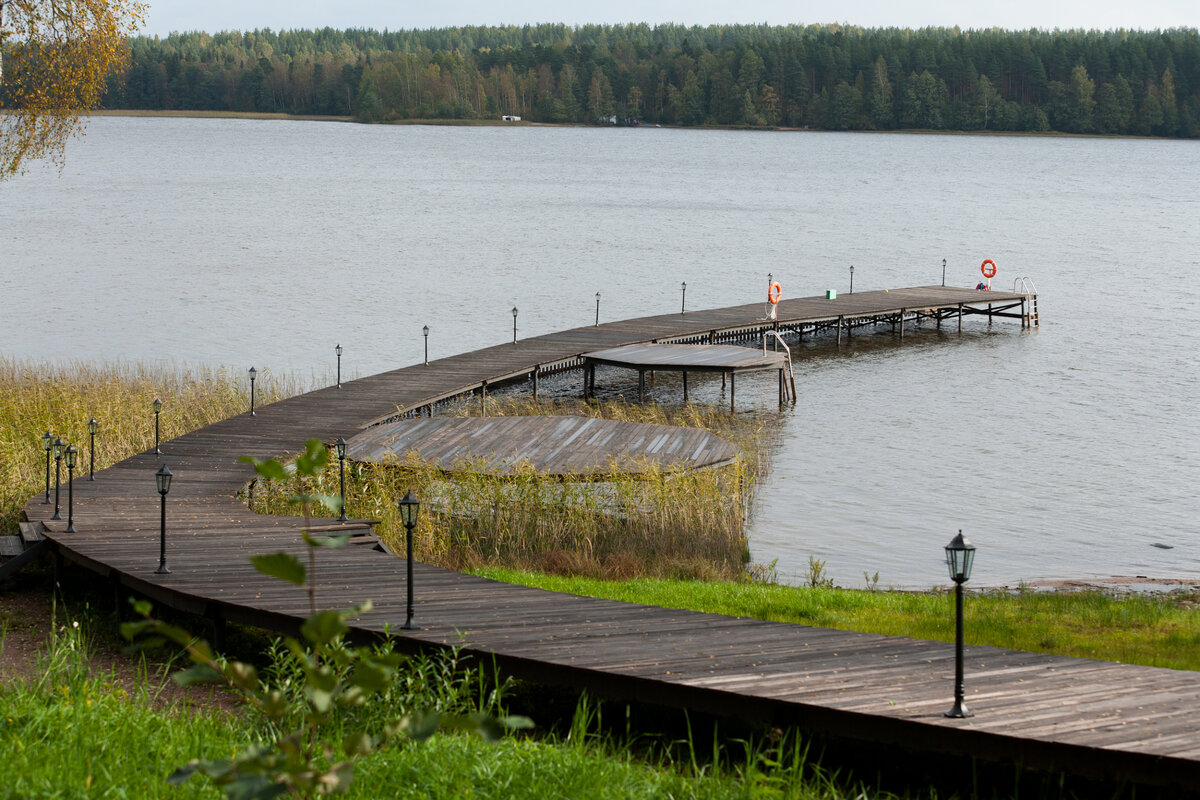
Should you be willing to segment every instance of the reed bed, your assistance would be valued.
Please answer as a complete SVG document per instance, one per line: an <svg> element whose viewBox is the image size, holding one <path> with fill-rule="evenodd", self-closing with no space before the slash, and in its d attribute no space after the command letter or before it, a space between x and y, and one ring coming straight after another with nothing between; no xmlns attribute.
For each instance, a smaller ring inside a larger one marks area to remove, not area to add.
<svg viewBox="0 0 1200 800"><path fill-rule="evenodd" d="M95 469L99 470L154 446L153 399L161 399L160 438L164 441L244 411L249 403L245 376L224 369L118 362L95 364L73 361L53 365L0 356L0 463L4 464L0 488L0 534L15 533L24 502L44 489L45 459L41 436L48 431L80 450L75 477L86 476L89 466L88 419L98 420ZM272 380L259 380L258 399L264 405L295 393L301 388L295 378L272 376Z"/></svg>
<svg viewBox="0 0 1200 800"><path fill-rule="evenodd" d="M411 458L386 464L352 464L347 469L347 506L350 516L380 520L377 533L394 552L403 552L405 532L398 519L395 502L409 490L422 501L420 522L413 535L416 559L453 569L508 566L561 574L616 578L643 576L701 579L736 579L744 573L748 553L743 524L757 478L766 468L769 436L766 420L755 415L729 415L713 407L693 405L676 408L635 405L620 402L586 403L579 401L535 402L528 398L502 397L487 400L487 415L575 415L704 428L736 443L745 455L730 466L696 471L661 469L647 463L637 476L617 470L600 480L571 481L543 475L525 464L506 474L491 473L480 463L463 462L451 474ZM256 495L255 510L287 514L286 498L296 487L272 486ZM338 493L337 468L327 471L315 489L327 493ZM450 408L450 415L480 414L477 400Z"/></svg>

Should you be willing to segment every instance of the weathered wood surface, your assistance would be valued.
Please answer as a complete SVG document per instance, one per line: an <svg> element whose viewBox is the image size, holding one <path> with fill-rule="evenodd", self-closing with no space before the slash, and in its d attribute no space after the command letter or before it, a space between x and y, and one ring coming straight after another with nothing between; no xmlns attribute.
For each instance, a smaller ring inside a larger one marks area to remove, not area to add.
<svg viewBox="0 0 1200 800"><path fill-rule="evenodd" d="M586 353L583 357L587 360L602 364L628 367L635 369L651 369L689 371L738 372L779 369L784 368L787 356L781 352L763 352L759 349L724 345L667 344L648 343L624 346Z"/></svg>
<svg viewBox="0 0 1200 800"><path fill-rule="evenodd" d="M967 702L977 716L963 721L942 717L952 703L953 647L948 644L711 615L584 598L508 585L417 564L415 581L418 629L399 640L402 647L459 645L532 679L587 688L601 695L639 699L941 752L1019 761L1032 766L1127 778L1152 784L1200 787L1200 724L1194 711L1200 694L1196 673L978 647L967 648ZM299 450L308 437L331 442L366 422L472 386L607 347L763 325L763 305L756 304L585 327L388 372L282 401L164 443L162 457L142 453L75 485L75 534L64 533L65 522L48 522L48 536L64 556L161 602L190 612L288 630L307 613L307 599L300 589L261 577L249 564L249 555L280 550L300 552L299 519L257 516L234 498L253 473L237 456L278 456ZM396 631L404 615L404 561L366 548L321 552L318 593L322 606L343 606L370 598L376 608L355 622L361 632ZM780 324L823 318L1018 300L1020 295L936 287L781 301ZM173 574L156 576L160 514L153 473L164 462L176 473L168 501L168 562ZM47 521L52 512L37 496L24 507L30 520Z"/></svg>
<svg viewBox="0 0 1200 800"><path fill-rule="evenodd" d="M591 476L621 473L637 474L653 469L663 470L704 468L731 462L737 456L737 448L724 439L701 429L593 418L557 416L507 417L439 417L400 421L368 429L348 440L347 455L351 460L401 464L410 454L445 471L452 471L466 466L503 474L513 472L523 464L543 474L558 476Z"/></svg>

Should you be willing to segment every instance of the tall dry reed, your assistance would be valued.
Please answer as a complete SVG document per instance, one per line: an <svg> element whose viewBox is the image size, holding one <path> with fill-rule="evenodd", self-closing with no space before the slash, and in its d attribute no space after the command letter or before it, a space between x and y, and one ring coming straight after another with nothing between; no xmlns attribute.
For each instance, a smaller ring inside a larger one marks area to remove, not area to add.
<svg viewBox="0 0 1200 800"><path fill-rule="evenodd" d="M160 416L161 437L164 441L245 410L249 400L245 376L222 369L122 362L94 364L77 361L52 364L0 357L0 533L15 533L24 502L45 488L45 455L40 437L48 431L79 449L76 477L86 475L89 465L88 419L97 419L96 466L98 470L154 446L153 399L160 399L163 404ZM295 393L299 388L294 378L259 380L259 401L265 404Z"/></svg>
<svg viewBox="0 0 1200 800"><path fill-rule="evenodd" d="M661 469L645 463L637 476L618 470L600 480L571 481L543 475L527 464L499 475L477 462L464 462L448 473L410 457L387 464L349 464L347 477L348 513L354 517L380 520L379 535L396 552L403 552L404 531L397 517L395 500L410 490L422 501L420 521L414 538L417 559L451 568L510 566L566 574L617 577L735 578L743 574L747 551L743 521L757 477L765 470L770 438L766 419L753 415L731 416L715 408L693 405L677 408L632 405L620 402L590 403L571 401L536 403L528 399L503 397L488 400L488 415L568 414L703 428L732 440L744 455L730 466L696 471ZM255 510L286 514L285 496L297 490L294 486L258 487ZM336 468L322 477L317 491L336 493L339 485ZM450 413L464 415L479 413L478 401L451 408Z"/></svg>

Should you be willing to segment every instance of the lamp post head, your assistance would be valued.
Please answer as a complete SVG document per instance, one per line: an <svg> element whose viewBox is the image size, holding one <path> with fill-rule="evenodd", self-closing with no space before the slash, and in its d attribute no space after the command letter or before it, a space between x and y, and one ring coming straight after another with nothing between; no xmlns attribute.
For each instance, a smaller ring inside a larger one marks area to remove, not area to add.
<svg viewBox="0 0 1200 800"><path fill-rule="evenodd" d="M170 469L164 463L155 474L157 491L161 495L165 497L169 491L173 475Z"/></svg>
<svg viewBox="0 0 1200 800"><path fill-rule="evenodd" d="M68 445L64 452L65 462L68 469L73 469L75 465L78 451L73 445Z"/></svg>
<svg viewBox="0 0 1200 800"><path fill-rule="evenodd" d="M411 529L416 525L419 507L419 502L410 491L398 502L398 504L401 520L405 527Z"/></svg>
<svg viewBox="0 0 1200 800"><path fill-rule="evenodd" d="M427 338L428 338L430 329L428 325L424 325L422 329L423 336Z"/></svg>
<svg viewBox="0 0 1200 800"><path fill-rule="evenodd" d="M601 295L601 294L598 290L595 295L595 297L598 301L600 299Z"/></svg>
<svg viewBox="0 0 1200 800"><path fill-rule="evenodd" d="M947 259L943 257L942 262L943 268L945 268L947 264Z"/></svg>
<svg viewBox="0 0 1200 800"><path fill-rule="evenodd" d="M249 378L253 382L256 378L257 374L257 370L253 366L248 369Z"/></svg>
<svg viewBox="0 0 1200 800"><path fill-rule="evenodd" d="M160 400L156 398L152 404L153 410L156 415L160 412L163 404Z"/></svg>
<svg viewBox="0 0 1200 800"><path fill-rule="evenodd" d="M685 281L683 282L681 282L681 288L685 290L687 285Z"/></svg>
<svg viewBox="0 0 1200 800"><path fill-rule="evenodd" d="M945 548L947 565L951 579L957 583L964 583L970 579L975 551L975 547L963 536L960 529L957 535Z"/></svg>
<svg viewBox="0 0 1200 800"><path fill-rule="evenodd" d="M346 456L348 444L344 437L339 436L335 443L336 452L339 460L344 460Z"/></svg>
<svg viewBox="0 0 1200 800"><path fill-rule="evenodd" d="M51 446L53 450L53 455L56 460L63 458L63 448L67 445L58 437L56 437Z"/></svg>
<svg viewBox="0 0 1200 800"><path fill-rule="evenodd" d="M51 450L54 437L52 433L47 431L41 436L44 450L48 452Z"/></svg>
<svg viewBox="0 0 1200 800"><path fill-rule="evenodd" d="M853 274L854 270L855 269L853 265L850 265L849 269L851 274Z"/></svg>
<svg viewBox="0 0 1200 800"><path fill-rule="evenodd" d="M515 305L512 309L512 314L514 318L515 319L518 315L518 309Z"/></svg>
<svg viewBox="0 0 1200 800"><path fill-rule="evenodd" d="M95 418L91 418L88 423L88 429L90 434L95 435L98 430L98 423Z"/></svg>
<svg viewBox="0 0 1200 800"><path fill-rule="evenodd" d="M339 344L338 343L335 347L335 354L340 357L342 355L343 351L343 347Z"/></svg>

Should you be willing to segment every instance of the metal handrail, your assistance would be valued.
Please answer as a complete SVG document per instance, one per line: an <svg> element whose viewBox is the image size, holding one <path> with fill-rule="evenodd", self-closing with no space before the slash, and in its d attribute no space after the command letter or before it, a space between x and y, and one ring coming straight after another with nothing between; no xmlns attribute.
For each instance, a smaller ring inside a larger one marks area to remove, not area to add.
<svg viewBox="0 0 1200 800"><path fill-rule="evenodd" d="M797 397L792 362L792 356L791 351L781 335L775 330L763 331L762 347L763 355L766 355L766 346L768 337L774 337L783 348L787 356L785 367L791 390L791 401L796 403Z"/></svg>
<svg viewBox="0 0 1200 800"><path fill-rule="evenodd" d="M1036 287L1031 277L1018 277L1014 279L1014 293L1020 292L1029 295L1037 295Z"/></svg>

